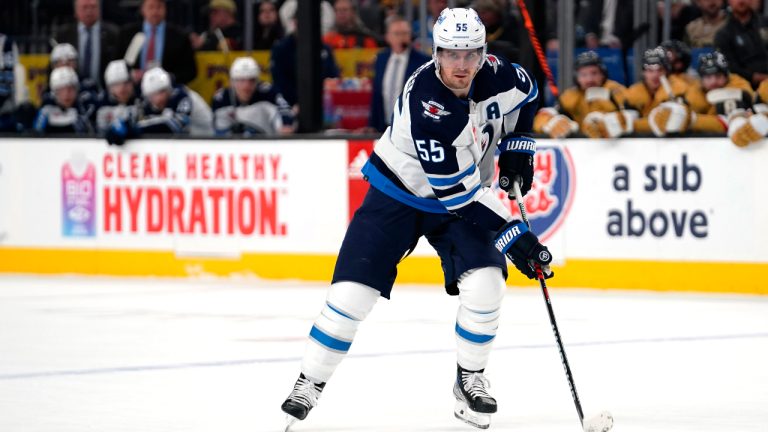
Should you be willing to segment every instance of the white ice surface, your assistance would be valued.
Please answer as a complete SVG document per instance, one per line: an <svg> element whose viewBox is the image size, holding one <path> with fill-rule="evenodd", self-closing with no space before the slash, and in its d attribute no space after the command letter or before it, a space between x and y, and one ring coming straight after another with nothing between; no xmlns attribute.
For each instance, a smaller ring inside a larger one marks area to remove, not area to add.
<svg viewBox="0 0 768 432"><path fill-rule="evenodd" d="M280 431L285 417L278 408L297 378L306 335L325 298L325 285L236 280L211 281L0 276L0 432L198 432ZM581 400L587 416L609 409L615 418L614 432L676 432L687 431L768 432L768 301L766 297L552 289L551 295ZM396 286L392 301L381 300L359 332L350 354L327 386L318 406L294 431L320 432L383 431L475 431L453 418L452 380L455 372L454 333L455 300L437 288ZM500 328L488 372L499 407L489 431L564 432L580 430L539 289L510 289L505 300Z"/></svg>

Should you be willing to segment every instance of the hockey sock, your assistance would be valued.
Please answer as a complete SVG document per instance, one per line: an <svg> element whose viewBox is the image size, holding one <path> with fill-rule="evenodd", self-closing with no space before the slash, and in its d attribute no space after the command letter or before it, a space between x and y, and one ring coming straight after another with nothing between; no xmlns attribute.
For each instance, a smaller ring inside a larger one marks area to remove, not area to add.
<svg viewBox="0 0 768 432"><path fill-rule="evenodd" d="M302 373L313 382L320 383L327 382L348 351L361 321L365 319L373 307L380 295L379 291L358 283L345 281L335 283L330 287L326 303L311 329L308 342L302 364Z"/></svg>
<svg viewBox="0 0 768 432"><path fill-rule="evenodd" d="M500 308L505 289L505 284L501 269L488 267L465 272L459 280L460 300L461 304L458 310L455 330L457 343L458 364L465 369L471 371L483 370L487 364L493 341L496 335L500 313Z"/></svg>

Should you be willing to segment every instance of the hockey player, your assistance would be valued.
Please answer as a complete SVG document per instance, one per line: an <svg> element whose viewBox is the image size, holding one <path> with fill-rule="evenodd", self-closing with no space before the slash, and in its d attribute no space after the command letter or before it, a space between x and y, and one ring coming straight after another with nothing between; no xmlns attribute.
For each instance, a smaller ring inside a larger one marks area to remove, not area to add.
<svg viewBox="0 0 768 432"><path fill-rule="evenodd" d="M78 76L78 104L85 110L85 114L91 123L95 122L95 116L100 101L105 97L97 82L93 79L80 80ZM56 44L49 57L49 64L51 72L56 69L62 67L68 67L72 69L77 73L78 63L78 53L73 45L66 43ZM49 88L43 92L42 105L53 105L55 102L49 84Z"/></svg>
<svg viewBox="0 0 768 432"><path fill-rule="evenodd" d="M664 49L667 55L670 67L669 72L670 79L674 77L685 82L688 85L693 85L697 79L688 72L692 59L692 54L690 49L687 44L679 40L671 39L661 43L660 47Z"/></svg>
<svg viewBox="0 0 768 432"><path fill-rule="evenodd" d="M515 220L490 187L495 173L494 154L499 150L500 188L508 190L516 178L521 179L523 194L531 188L535 142L529 136L536 107L537 87L523 68L486 53L485 28L473 9L444 9L434 24L433 59L412 73L395 103L392 125L386 129L362 171L371 187L349 226L338 257L326 303L311 329L299 379L282 407L290 422L304 419L317 402L327 382L350 347L360 322L366 318L379 297L389 298L399 262L424 235L440 256L447 293L460 296L456 321L457 371L454 381L455 416L479 428L488 428L491 414L497 411L496 401L488 392L488 381L484 372L498 325L507 272L505 254L522 273L534 279L534 264L543 266L546 277L551 277L549 251L521 221Z"/></svg>
<svg viewBox="0 0 768 432"><path fill-rule="evenodd" d="M211 128L212 118L210 111L199 96L195 98L182 86L173 87L170 75L163 68L156 67L144 72L141 83L142 101L137 113L137 117L129 121L121 121L113 122L107 133L108 143L120 145L128 138L149 134L173 134L182 135L190 133L191 124L196 119L193 115L195 110L203 113L197 120L197 127L204 131Z"/></svg>
<svg viewBox="0 0 768 432"><path fill-rule="evenodd" d="M671 67L665 50L660 47L646 50L643 56L643 63L642 80L630 86L626 93L625 109L631 112L631 116L635 118L633 130L638 133L650 133L655 130L656 117L667 109L685 112L686 108L683 102L683 97L688 86L686 82L670 73ZM664 110L656 110L659 106L664 106ZM654 122L654 127L649 123Z"/></svg>
<svg viewBox="0 0 768 432"><path fill-rule="evenodd" d="M230 69L230 76L231 86L217 91L213 98L214 124L215 134L221 136L239 134L247 136L261 134L287 134L293 132L294 115L291 108L282 96L271 84L259 81L260 70L254 59L250 57L242 57L235 59Z"/></svg>
<svg viewBox="0 0 768 432"><path fill-rule="evenodd" d="M25 70L18 60L18 50L16 45L10 37L0 32L0 132L17 132L31 127L37 110L32 105L29 101L28 92L25 81Z"/></svg>
<svg viewBox="0 0 768 432"><path fill-rule="evenodd" d="M586 135L594 137L602 137L608 132L595 124L599 120L610 125L611 134L617 136L626 132L627 123L620 111L623 106L625 87L618 83L607 78L607 70L601 58L593 51L587 51L578 55L574 63L576 85L564 91L560 96L554 108L542 108L538 113L534 121L534 131L544 133L553 138L563 138L577 132L581 129ZM595 114L588 118L589 113L607 113L605 116Z"/></svg>
<svg viewBox="0 0 768 432"><path fill-rule="evenodd" d="M96 127L99 132L106 133L114 122L122 121L127 122L137 117L140 100L137 96L137 92L133 83L127 63L123 60L114 60L107 65L104 76L104 82L107 87L107 91L100 102L96 117Z"/></svg>
<svg viewBox="0 0 768 432"><path fill-rule="evenodd" d="M65 43L55 45L49 57L50 63L50 69L52 70L57 68L66 66L76 70L78 63L78 55L77 51L73 45Z"/></svg>
<svg viewBox="0 0 768 432"><path fill-rule="evenodd" d="M753 114L745 116L738 116L732 119L728 129L728 134L733 143L740 147L744 147L750 144L756 143L763 140L768 134L768 80L764 80L760 85L757 90L755 103L752 108Z"/></svg>
<svg viewBox="0 0 768 432"><path fill-rule="evenodd" d="M67 66L54 69L51 73L49 81L52 97L50 102L41 107L35 120L35 131L42 133L71 133L88 134L92 133L92 127L88 118L87 110L78 99L79 82L75 70Z"/></svg>
<svg viewBox="0 0 768 432"><path fill-rule="evenodd" d="M685 99L691 111L690 118L691 130L695 132L726 133L729 123L737 117L744 117L752 106L753 92L750 83L738 75L730 73L727 62L723 54L716 52L701 55L699 59L698 72L701 80L686 90Z"/></svg>

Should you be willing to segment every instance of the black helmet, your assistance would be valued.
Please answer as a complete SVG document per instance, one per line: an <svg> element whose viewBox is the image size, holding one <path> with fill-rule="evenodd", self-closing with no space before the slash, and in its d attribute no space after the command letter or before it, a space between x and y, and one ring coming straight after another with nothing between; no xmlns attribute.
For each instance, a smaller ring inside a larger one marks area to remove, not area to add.
<svg viewBox="0 0 768 432"><path fill-rule="evenodd" d="M599 55L594 51L585 51L577 56L574 62L574 71L577 71L582 68L588 66L598 66L604 75L607 77L607 69Z"/></svg>
<svg viewBox="0 0 768 432"><path fill-rule="evenodd" d="M646 50L643 55L643 68L652 65L658 65L664 68L668 72L670 72L670 64L667 55L666 51L660 47L650 49Z"/></svg>
<svg viewBox="0 0 768 432"><path fill-rule="evenodd" d="M662 42L660 46L669 52L674 53L675 57L683 63L683 70L678 72L686 71L690 66L692 60L692 56L690 48L682 41L673 39Z"/></svg>
<svg viewBox="0 0 768 432"><path fill-rule="evenodd" d="M729 72L727 60L723 54L719 52L713 52L700 55L699 59L698 72L701 77L721 73L727 76Z"/></svg>

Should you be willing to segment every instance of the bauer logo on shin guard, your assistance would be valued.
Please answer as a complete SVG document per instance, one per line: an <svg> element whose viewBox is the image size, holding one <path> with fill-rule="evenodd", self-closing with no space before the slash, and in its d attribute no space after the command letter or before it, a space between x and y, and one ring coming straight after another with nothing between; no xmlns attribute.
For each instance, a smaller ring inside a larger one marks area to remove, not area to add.
<svg viewBox="0 0 768 432"><path fill-rule="evenodd" d="M514 242L524 233L528 231L527 227L521 223L517 223L517 224L510 226L499 235L496 240L495 245L496 249L500 252L505 253Z"/></svg>

